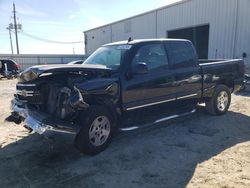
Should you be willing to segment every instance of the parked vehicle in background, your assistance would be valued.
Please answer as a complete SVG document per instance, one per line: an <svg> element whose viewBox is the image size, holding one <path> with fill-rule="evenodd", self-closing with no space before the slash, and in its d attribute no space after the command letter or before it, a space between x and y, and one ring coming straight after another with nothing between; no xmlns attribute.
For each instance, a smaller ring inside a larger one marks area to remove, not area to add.
<svg viewBox="0 0 250 188"><path fill-rule="evenodd" d="M70 65L79 64L83 64L84 62L84 60L74 60L76 61L72 61L66 64L72 64Z"/></svg>
<svg viewBox="0 0 250 188"><path fill-rule="evenodd" d="M17 76L17 75L20 71L20 65L15 62L16 61L10 60L0 59L0 78L1 76L9 79Z"/></svg>
<svg viewBox="0 0 250 188"><path fill-rule="evenodd" d="M17 91L15 98L12 102L12 116L20 121L24 121L29 129L41 134L48 130L76 133L75 145L81 152L92 155L103 151L110 143L116 128L122 131L129 131L158 123L195 112L196 104L201 103L206 103L206 110L213 115L221 115L227 113L231 100L231 93L239 90L243 83L244 69L244 60L205 60L199 61L192 43L188 40L168 39L152 39L150 40L132 40L113 43L102 46L95 52L81 65L57 65L35 66L28 69L21 73L16 87Z"/></svg>

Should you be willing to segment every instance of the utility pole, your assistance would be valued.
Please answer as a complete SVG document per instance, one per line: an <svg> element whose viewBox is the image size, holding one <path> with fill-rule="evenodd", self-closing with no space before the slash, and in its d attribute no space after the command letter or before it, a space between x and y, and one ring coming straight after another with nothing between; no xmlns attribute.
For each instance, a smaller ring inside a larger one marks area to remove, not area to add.
<svg viewBox="0 0 250 188"><path fill-rule="evenodd" d="M12 42L11 29L10 25L8 25L10 26L5 29L9 30L9 35L10 39L11 49L12 55L13 53L13 46Z"/></svg>
<svg viewBox="0 0 250 188"><path fill-rule="evenodd" d="M19 54L19 50L18 39L17 29L16 16L15 3L13 3L13 10L14 18L13 16L14 22L14 26L15 32L16 40L17 54Z"/></svg>

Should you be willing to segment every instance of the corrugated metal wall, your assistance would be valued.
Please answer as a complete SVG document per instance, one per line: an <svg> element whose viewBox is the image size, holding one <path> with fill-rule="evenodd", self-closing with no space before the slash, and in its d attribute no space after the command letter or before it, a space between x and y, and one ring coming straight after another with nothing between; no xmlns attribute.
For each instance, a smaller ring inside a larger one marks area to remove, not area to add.
<svg viewBox="0 0 250 188"><path fill-rule="evenodd" d="M104 44L109 42L113 42L121 40L127 40L130 36L134 39L149 38L167 38L167 31L201 25L205 24L209 24L210 28L209 33L209 47L208 58L241 58L243 51L247 53L248 57L246 61L249 67L250 45L250 0L186 0L186 1L162 8L140 15L116 22L106 26L84 32L88 36L87 47L87 54L92 53L95 49ZM102 30L108 28L108 32L103 33Z"/></svg>
<svg viewBox="0 0 250 188"><path fill-rule="evenodd" d="M111 26L105 26L107 27L102 27L98 29L92 31L91 33L87 34L85 32L85 44L88 44L85 46L85 50L87 54L90 54L100 46L104 44L112 42L111 35Z"/></svg>
<svg viewBox="0 0 250 188"><path fill-rule="evenodd" d="M112 41L126 40L130 37L138 39L149 38L156 37L155 32L156 34L156 21L155 12L153 12L151 13L129 19L123 22L119 22L114 24L112 24Z"/></svg>
<svg viewBox="0 0 250 188"><path fill-rule="evenodd" d="M22 70L23 70L31 66L37 65L50 64L60 64L67 63L71 61L83 59L84 61L87 57L88 56L80 55L39 55L34 54L30 55L16 55L0 54L0 59L11 59L20 64Z"/></svg>
<svg viewBox="0 0 250 188"><path fill-rule="evenodd" d="M157 36L160 38L162 37L166 37L166 31L176 29L199 25L206 24L210 24L209 39L209 52L208 54L209 58L233 58L232 48L234 39L234 19L236 12L236 0L194 0L187 3L182 4L158 11L158 32Z"/></svg>
<svg viewBox="0 0 250 188"><path fill-rule="evenodd" d="M133 17L133 18L118 22L105 26L91 30L92 31L85 32L86 46L85 45L86 54L90 54L102 45L108 43L122 40L126 40L130 37L138 39L149 38L155 38L156 36L156 14L157 13L153 12L148 14L144 14L140 16Z"/></svg>
<svg viewBox="0 0 250 188"><path fill-rule="evenodd" d="M250 73L250 0L239 0L238 5L238 9L237 24L237 28L235 50L235 57L240 58L242 57L242 53L246 52L247 56L245 59L246 64L248 68L248 73Z"/></svg>

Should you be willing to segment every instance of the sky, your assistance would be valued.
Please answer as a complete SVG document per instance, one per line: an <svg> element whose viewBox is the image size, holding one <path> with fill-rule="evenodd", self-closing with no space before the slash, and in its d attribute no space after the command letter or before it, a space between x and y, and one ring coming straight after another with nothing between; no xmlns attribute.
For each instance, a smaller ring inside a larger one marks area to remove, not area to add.
<svg viewBox="0 0 250 188"><path fill-rule="evenodd" d="M93 0L89 1L85 0L17 0L13 1L9 0L0 0L0 54L10 54L11 50L9 32L6 28L11 23L13 23L13 2L15 2L17 14L17 22L22 24L22 31L18 32L19 50L21 54L84 54L84 46L83 42L84 38L83 31L90 29L132 16L179 1L180 0L108 0ZM31 35L40 38L52 41L67 42L81 42L83 43L71 44L63 44L40 41L29 36ZM14 51L14 55L16 53L15 36L12 32L12 39Z"/></svg>

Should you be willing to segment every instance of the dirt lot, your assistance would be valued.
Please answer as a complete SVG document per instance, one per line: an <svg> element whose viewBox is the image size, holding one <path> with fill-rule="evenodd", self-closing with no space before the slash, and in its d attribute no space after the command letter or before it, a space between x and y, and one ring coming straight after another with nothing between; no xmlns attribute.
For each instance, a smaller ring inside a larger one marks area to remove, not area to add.
<svg viewBox="0 0 250 188"><path fill-rule="evenodd" d="M99 155L92 157L80 154L72 147L73 136L64 134L48 133L42 136L35 134L30 134L21 126L3 121L9 114L9 104L15 89L15 81L0 80L0 87L0 187L56 187L120 187L165 187L225 187L250 187L250 90L245 92L238 96L234 95L230 112L223 116L217 117L209 116L201 109L193 115L166 123L158 126L125 134L121 133L117 135L108 149Z"/></svg>

